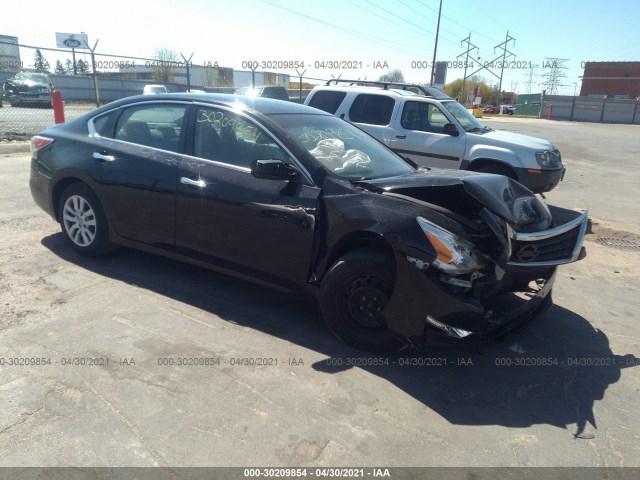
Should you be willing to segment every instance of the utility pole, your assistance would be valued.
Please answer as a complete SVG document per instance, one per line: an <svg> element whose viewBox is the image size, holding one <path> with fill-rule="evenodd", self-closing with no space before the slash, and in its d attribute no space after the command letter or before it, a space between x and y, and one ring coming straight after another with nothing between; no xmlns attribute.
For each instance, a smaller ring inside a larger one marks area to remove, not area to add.
<svg viewBox="0 0 640 480"><path fill-rule="evenodd" d="M191 60L194 54L193 52L188 59L181 53L180 54L185 62L186 67L187 81L187 91L188 93L191 89L190 76L190 66Z"/></svg>
<svg viewBox="0 0 640 480"><path fill-rule="evenodd" d="M464 67L464 73L463 80L461 97L463 97L463 101L461 103L466 106L467 102L467 99L465 95L465 88L467 76L467 69L469 62L469 54L474 50L479 51L478 47L470 42L471 34L469 32L469 36L461 41L461 46L466 42L467 46L467 50L456 57L456 58L460 58L464 55L465 56Z"/></svg>
<svg viewBox="0 0 640 480"><path fill-rule="evenodd" d="M299 97L300 103L304 103L302 101L302 84L303 76L306 71L306 69L301 72L296 68L296 73L298 74L299 78Z"/></svg>
<svg viewBox="0 0 640 480"><path fill-rule="evenodd" d="M497 103L500 103L500 97L502 89L502 85L504 68L506 59L512 56L514 57L516 55L506 49L510 41L513 41L513 45L515 45L515 38L511 37L507 30L505 41L499 44L494 47L494 54L497 48L503 50L501 67L500 80L498 90L498 96Z"/></svg>
<svg viewBox="0 0 640 480"><path fill-rule="evenodd" d="M95 97L96 107L100 107L100 103L99 90L98 84L97 71L95 57L95 52L99 40L95 41L93 48L89 47L89 46L85 37L85 42L86 48L90 50L92 64L93 74L94 89Z"/></svg>
<svg viewBox="0 0 640 480"><path fill-rule="evenodd" d="M435 75L436 58L438 42L440 23L442 8L442 0L440 0L439 6L437 26L435 41L433 57L431 76L430 85L433 86Z"/></svg>

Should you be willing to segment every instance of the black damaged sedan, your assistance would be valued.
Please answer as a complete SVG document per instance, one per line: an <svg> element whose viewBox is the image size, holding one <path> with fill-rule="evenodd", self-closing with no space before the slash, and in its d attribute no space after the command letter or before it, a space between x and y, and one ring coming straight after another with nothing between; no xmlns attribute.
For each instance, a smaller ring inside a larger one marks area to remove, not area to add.
<svg viewBox="0 0 640 480"><path fill-rule="evenodd" d="M87 255L100 255L119 245L141 249L288 290L310 290L317 297L326 323L337 336L359 349L389 354L413 344L453 342L487 338L521 325L548 304L557 266L581 259L588 215L548 206L519 183L502 176L460 171L419 171L363 131L325 112L286 101L215 94L169 94L159 97L132 97L106 105L76 120L47 129L32 139L31 191L36 203L58 221L72 248Z"/></svg>

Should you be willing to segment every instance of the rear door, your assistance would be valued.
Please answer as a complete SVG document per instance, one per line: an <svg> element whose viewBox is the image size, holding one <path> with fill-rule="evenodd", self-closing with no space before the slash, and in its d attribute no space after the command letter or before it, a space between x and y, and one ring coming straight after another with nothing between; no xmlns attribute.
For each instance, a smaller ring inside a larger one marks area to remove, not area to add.
<svg viewBox="0 0 640 480"><path fill-rule="evenodd" d="M175 196L177 168L182 156L179 152L187 105L179 102L147 102L124 108L115 120L105 116L104 122L115 122L97 141L91 158L99 165L99 180L102 185L101 194L111 227L122 237L162 247L173 245L175 225ZM96 117L94 124L101 125L101 117Z"/></svg>
<svg viewBox="0 0 640 480"><path fill-rule="evenodd" d="M258 159L278 159L296 164L287 150L263 128L247 116L224 108L203 105L194 107L190 122L188 151L190 155L180 163L178 175L176 218L176 248L181 252L242 273L291 288L299 288L307 283L314 243L315 221L320 189L310 184L291 183L286 181L258 179L250 174L251 161Z"/></svg>
<svg viewBox="0 0 640 480"><path fill-rule="evenodd" d="M389 147L393 131L390 125L393 117L396 101L393 97L384 94L366 93L360 93L354 99L344 117L344 119L356 125L360 128L384 143Z"/></svg>
<svg viewBox="0 0 640 480"><path fill-rule="evenodd" d="M395 123L395 128L389 146L398 153L409 158L419 165L446 168L458 169L462 162L465 151L466 134L461 130L458 136L452 136L444 133L444 125L451 122L448 116L440 106L434 103L404 98L401 102L401 112Z"/></svg>

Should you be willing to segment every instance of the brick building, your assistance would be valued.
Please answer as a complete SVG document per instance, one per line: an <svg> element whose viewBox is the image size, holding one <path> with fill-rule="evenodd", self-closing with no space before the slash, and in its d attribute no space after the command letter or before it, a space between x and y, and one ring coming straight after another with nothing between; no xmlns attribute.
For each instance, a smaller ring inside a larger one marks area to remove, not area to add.
<svg viewBox="0 0 640 480"><path fill-rule="evenodd" d="M583 75L580 96L607 96L607 98L625 98L634 99L640 96L640 62L586 62Z"/></svg>

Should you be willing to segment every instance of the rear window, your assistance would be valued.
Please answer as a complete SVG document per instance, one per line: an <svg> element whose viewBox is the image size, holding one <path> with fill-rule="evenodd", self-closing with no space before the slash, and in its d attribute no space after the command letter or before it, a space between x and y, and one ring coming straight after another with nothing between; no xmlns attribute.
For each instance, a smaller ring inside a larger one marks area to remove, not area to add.
<svg viewBox="0 0 640 480"><path fill-rule="evenodd" d="M284 100L289 100L288 91L283 87L265 87L260 96L267 98L277 99Z"/></svg>
<svg viewBox="0 0 640 480"><path fill-rule="evenodd" d="M390 122L395 102L393 98L384 95L368 94L361 94L356 97L349 111L349 117L352 122L376 125L388 125Z"/></svg>
<svg viewBox="0 0 640 480"><path fill-rule="evenodd" d="M312 107L317 108L331 114L335 114L346 95L346 92L332 91L317 91L312 97L308 105Z"/></svg>

